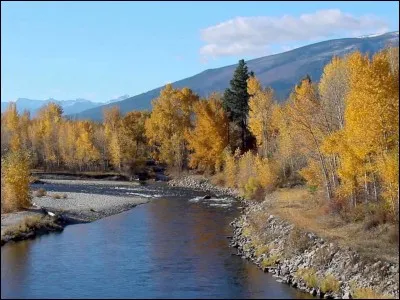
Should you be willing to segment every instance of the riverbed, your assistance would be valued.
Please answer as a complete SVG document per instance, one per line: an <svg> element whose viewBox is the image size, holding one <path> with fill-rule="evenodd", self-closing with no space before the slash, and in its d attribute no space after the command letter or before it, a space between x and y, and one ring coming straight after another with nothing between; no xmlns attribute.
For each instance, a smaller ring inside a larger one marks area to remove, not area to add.
<svg viewBox="0 0 400 300"><path fill-rule="evenodd" d="M151 201L119 214L107 217L94 222L67 226L62 233L53 233L30 240L7 244L1 248L1 298L283 298L287 299L310 298L310 296L278 282L272 276L264 273L252 264L235 255L236 250L229 247L229 237L233 234L229 223L240 214L239 204L231 197L210 195L212 199L202 199L205 193L182 188L172 188L160 183L139 186L71 185L48 183L43 186L47 191L89 193L93 195L110 195L140 197L148 197Z"/></svg>

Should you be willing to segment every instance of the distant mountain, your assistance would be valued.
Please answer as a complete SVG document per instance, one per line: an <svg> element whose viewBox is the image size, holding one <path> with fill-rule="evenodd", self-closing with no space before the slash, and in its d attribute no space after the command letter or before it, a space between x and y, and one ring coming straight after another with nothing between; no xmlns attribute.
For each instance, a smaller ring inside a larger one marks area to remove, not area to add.
<svg viewBox="0 0 400 300"><path fill-rule="evenodd" d="M271 86L275 91L278 100L282 101L287 98L295 84L308 73L314 81L319 81L324 65L330 61L333 55L342 56L347 53L358 50L364 53L368 53L373 54L390 44L395 45L399 44L399 32L392 32L381 35L374 35L355 38L347 38L324 41L306 46L282 53L263 57L247 61L248 68L254 72L264 86ZM176 88L189 87L201 96L206 96L215 91L222 91L229 86L229 82L237 65L237 64L214 69L210 69L188 78L177 81L171 84ZM73 116L74 118L100 120L102 119L102 112L104 108L119 105L122 114L132 110L151 110L151 100L157 97L163 87L159 87L149 91L126 99L122 101L110 103L87 110Z"/></svg>
<svg viewBox="0 0 400 300"><path fill-rule="evenodd" d="M25 109L31 112L31 116L35 116L39 109L46 105L50 102L54 102L60 105L63 109L65 115L76 114L103 104L104 103L99 103L90 101L85 99L67 100L56 100L51 98L46 100L36 100L24 98L18 98L16 102L17 112L22 113ZM2 112L7 108L8 104L7 102L1 102L1 110Z"/></svg>
<svg viewBox="0 0 400 300"><path fill-rule="evenodd" d="M17 110L20 114L25 110L30 110L31 116L35 116L39 109L46 105L50 102L54 102L60 105L63 109L65 115L74 115L86 110L99 106L104 105L104 103L95 102L88 100L80 98L73 100L56 100L52 98L45 100L36 100L24 98L18 98L16 102ZM129 95L125 95L114 99L110 100L105 103L109 103L121 101L129 98ZM1 102L1 112L3 112L7 109L9 102Z"/></svg>
<svg viewBox="0 0 400 300"><path fill-rule="evenodd" d="M106 104L117 102L122 101L131 97L128 95L124 95L122 96L121 96L115 99L112 99L106 102Z"/></svg>

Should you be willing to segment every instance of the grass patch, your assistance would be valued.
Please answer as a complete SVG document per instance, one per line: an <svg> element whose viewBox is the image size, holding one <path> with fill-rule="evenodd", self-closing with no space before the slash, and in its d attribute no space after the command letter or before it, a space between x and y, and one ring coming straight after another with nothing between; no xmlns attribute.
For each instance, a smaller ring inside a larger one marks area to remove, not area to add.
<svg viewBox="0 0 400 300"><path fill-rule="evenodd" d="M375 258L396 263L398 260L398 231L395 224L385 223L385 215L381 212L381 207L374 205L362 208L361 204L357 206L358 210L349 218L345 219L340 214L327 214L326 209L328 201L325 198L323 190L317 190L313 196L306 187L296 187L294 188L282 188L266 196L266 200L263 205L269 214L274 214L293 224L298 228L308 232L312 232L329 242L337 243L341 247L350 247L358 252L363 256L367 258ZM376 218L371 217L376 214Z"/></svg>
<svg viewBox="0 0 400 300"><path fill-rule="evenodd" d="M62 228L61 226L55 223L53 219L47 216L41 217L43 216L27 216L23 221L18 224L11 226L7 227L4 231L4 236L8 235L16 238L22 235L27 233L32 232L43 229L57 230Z"/></svg>
<svg viewBox="0 0 400 300"><path fill-rule="evenodd" d="M274 266L276 265L277 260L279 260L279 255L272 255L272 256L265 258L262 260L261 265L264 268Z"/></svg>
<svg viewBox="0 0 400 300"><path fill-rule="evenodd" d="M328 274L321 282L320 288L323 293L332 292L338 292L340 288L340 284L338 280L331 274Z"/></svg>
<svg viewBox="0 0 400 300"><path fill-rule="evenodd" d="M242 231L242 235L246 237L250 237L251 233L251 231L250 226L245 226L247 227L244 227Z"/></svg>
<svg viewBox="0 0 400 300"><path fill-rule="evenodd" d="M304 268L302 269L298 269L295 275L305 281L306 285L309 287L318 288L319 286L319 282L315 269L311 268Z"/></svg>
<svg viewBox="0 0 400 300"><path fill-rule="evenodd" d="M389 295L386 295L380 294L376 292L370 288L352 288L351 294L354 299L395 299L395 298Z"/></svg>
<svg viewBox="0 0 400 300"><path fill-rule="evenodd" d="M300 230L300 229L295 227L290 233L287 240L287 245L286 250L287 254L301 253L305 251L309 246L310 242L308 238L305 233Z"/></svg>
<svg viewBox="0 0 400 300"><path fill-rule="evenodd" d="M261 256L263 254L267 254L269 251L270 250L268 245L260 245L256 247L255 251L255 255L257 256Z"/></svg>

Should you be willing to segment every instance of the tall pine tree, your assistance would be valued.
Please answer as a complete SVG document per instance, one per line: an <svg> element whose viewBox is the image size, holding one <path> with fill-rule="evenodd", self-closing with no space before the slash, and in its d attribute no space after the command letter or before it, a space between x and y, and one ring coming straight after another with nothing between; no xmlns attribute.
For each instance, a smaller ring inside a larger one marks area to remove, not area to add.
<svg viewBox="0 0 400 300"><path fill-rule="evenodd" d="M223 99L223 106L227 113L231 121L235 122L241 129L241 137L242 151L246 150L246 138L249 134L247 127L247 118L249 110L248 102L249 100L249 95L247 91L247 80L249 77L249 73L246 64L243 59L240 60L236 69L234 73L233 78L230 82L230 88L226 88Z"/></svg>

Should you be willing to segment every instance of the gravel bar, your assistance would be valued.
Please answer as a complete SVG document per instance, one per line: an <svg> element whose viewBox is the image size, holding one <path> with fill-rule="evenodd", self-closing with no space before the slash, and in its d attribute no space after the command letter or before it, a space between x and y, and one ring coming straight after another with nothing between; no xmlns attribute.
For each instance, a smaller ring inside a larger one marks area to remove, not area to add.
<svg viewBox="0 0 400 300"><path fill-rule="evenodd" d="M41 182L54 184L75 185L92 185L123 186L139 186L141 182L123 181L100 180L84 180L70 179L72 180L66 179L40 179Z"/></svg>
<svg viewBox="0 0 400 300"><path fill-rule="evenodd" d="M61 214L65 217L77 222L89 222L128 210L140 204L147 203L149 199L138 197L117 196L68 192L70 193L62 193L67 195L67 199L54 199L48 196L38 198L37 196L33 200L36 206L43 207L48 211Z"/></svg>

